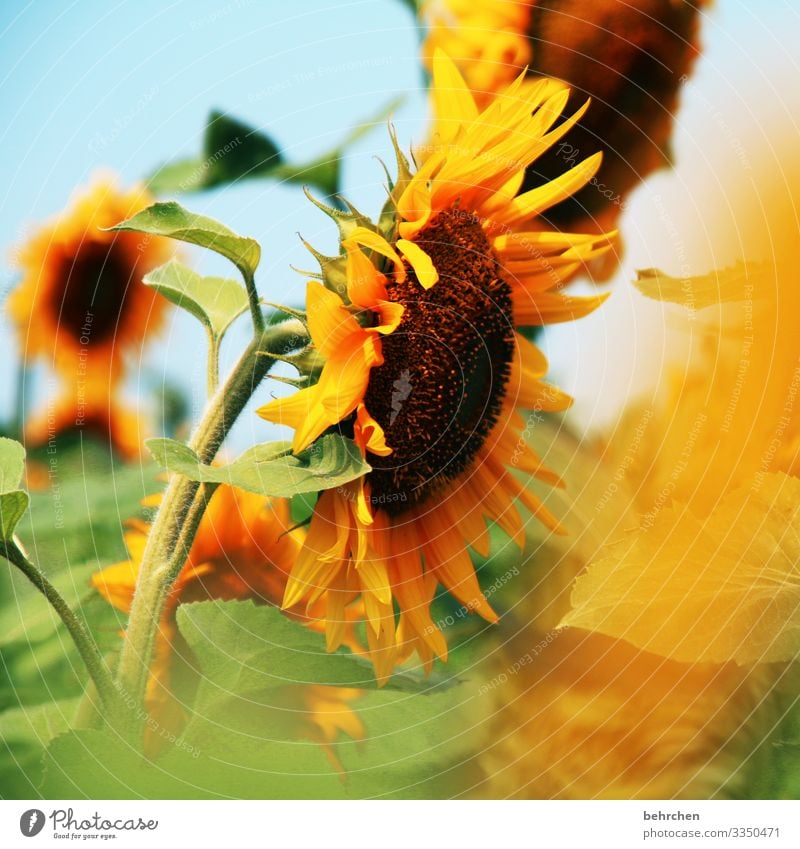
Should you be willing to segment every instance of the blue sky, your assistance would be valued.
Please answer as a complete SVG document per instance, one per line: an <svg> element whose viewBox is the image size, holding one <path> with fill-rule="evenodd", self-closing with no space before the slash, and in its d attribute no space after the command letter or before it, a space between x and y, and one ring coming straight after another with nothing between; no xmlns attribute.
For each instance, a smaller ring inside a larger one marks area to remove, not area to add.
<svg viewBox="0 0 800 849"><path fill-rule="evenodd" d="M74 187L85 183L98 168L112 168L125 184L138 180L163 161L198 152L201 132L210 108L219 108L271 132L290 160L304 161L328 149L352 127L398 94L407 96L408 104L393 116L399 132L409 140L422 125L424 102L418 58L418 38L409 9L394 0L348 3L304 2L298 10L281 3L247 0L172 2L4 2L0 7L0 103L5 120L0 131L5 176L0 192L0 230L6 253L39 222L64 206ZM264 258L258 278L263 295L271 300L302 300L303 281L289 266L310 267L297 233L323 248L334 249L335 230L298 189L259 181L181 199L187 207L213 216L262 243ZM162 374L185 385L189 380L193 404L203 401L202 334L190 318L175 314L168 333L144 356L140 376L156 382ZM375 154L392 161L386 131L378 127L349 153L344 178L350 195L367 209L383 203L383 173ZM8 410L13 398L13 357L4 356L0 365L0 410ZM192 260L202 271L231 274L211 256L200 251ZM246 323L228 339L227 354L232 358L246 331ZM4 263L0 286L4 291L14 282L10 267ZM6 353L13 348L7 327L0 327L0 341ZM252 438L264 438L265 423L258 421Z"/></svg>
<svg viewBox="0 0 800 849"><path fill-rule="evenodd" d="M133 183L163 161L196 152L209 109L219 108L269 131L293 160L301 161L325 150L354 124L400 93L408 99L394 117L402 142L420 138L426 115L416 33L410 12L400 0L283 3L248 0L134 0L77 2L4 0L0 7L0 136L4 178L0 187L0 240L5 254L39 222L64 206L75 186L84 184L99 167L119 172L123 183ZM616 285L621 287L637 267L674 267L679 257L675 238L665 239L664 216L653 213L652 198L658 193L691 240L693 216L683 214L687 193L698 179L712 181L718 162L708 154L708 138L722 139L722 158L738 151L770 111L787 111L798 84L791 50L799 35L800 3L777 0L756 4L742 0L719 0L704 27L705 54L684 99L675 144L679 168L657 178L639 192L626 217L630 246ZM184 203L262 241L265 259L259 275L262 292L270 300L299 299L304 284L288 265L309 266L297 232L324 249L334 246L334 233L326 218L304 200L298 188L257 182L183 198ZM556 374L573 393L588 387L578 408L590 422L605 417L598 382L629 367L628 392L636 389L634 360L644 344L658 345L658 334L624 336L634 308L640 329L662 320L654 312L648 317L629 290L619 290L609 311L589 321L580 332L573 325L550 334L548 346ZM176 316L164 338L142 358L140 374L152 381L167 378L190 385L195 402L202 400L202 335L187 317ZM379 127L350 151L345 168L345 192L367 211L375 211L383 199L382 171L374 156L392 159L385 131ZM0 320L0 415L12 406L14 361L8 328ZM248 416L235 435L241 444L269 437L262 421ZM8 264L0 264L0 293L14 283ZM199 271L221 271L212 258L197 255ZM243 339L244 326L228 340L228 357ZM604 357L590 356L592 339L603 344Z"/></svg>

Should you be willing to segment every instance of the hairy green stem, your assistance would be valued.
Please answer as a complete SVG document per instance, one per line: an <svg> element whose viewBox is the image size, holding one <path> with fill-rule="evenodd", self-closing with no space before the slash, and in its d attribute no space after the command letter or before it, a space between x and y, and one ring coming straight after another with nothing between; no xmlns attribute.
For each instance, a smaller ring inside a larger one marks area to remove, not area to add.
<svg viewBox="0 0 800 849"><path fill-rule="evenodd" d="M208 336L207 371L207 391L208 397L211 397L217 392L219 383L219 348L220 342L209 330Z"/></svg>
<svg viewBox="0 0 800 849"><path fill-rule="evenodd" d="M150 531L140 567L127 630L116 681L127 698L139 706L143 704L155 640L167 596L186 558L212 490L202 489L198 483L178 474L172 476ZM239 414L280 355L308 343L305 328L301 322L293 320L283 324L266 328L252 341L223 385L210 400L189 444L203 463L210 463Z"/></svg>
<svg viewBox="0 0 800 849"><path fill-rule="evenodd" d="M120 706L120 697L111 675L96 645L86 629L55 588L34 564L30 562L16 543L11 540L0 540L0 555L20 570L42 594L54 609L67 629L81 656L104 704L110 711L117 711Z"/></svg>
<svg viewBox="0 0 800 849"><path fill-rule="evenodd" d="M256 286L254 278L252 274L243 272L244 278L249 300L249 305L254 327L255 335L258 336L264 333L266 325L262 309L261 310L260 299Z"/></svg>

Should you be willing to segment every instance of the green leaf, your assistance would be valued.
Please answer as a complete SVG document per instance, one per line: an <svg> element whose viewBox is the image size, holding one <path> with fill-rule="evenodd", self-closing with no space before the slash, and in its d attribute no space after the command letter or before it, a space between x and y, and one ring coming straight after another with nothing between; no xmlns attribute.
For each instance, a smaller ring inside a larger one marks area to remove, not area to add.
<svg viewBox="0 0 800 849"><path fill-rule="evenodd" d="M308 162L302 163L287 163L278 144L267 134L236 118L213 110L208 119L204 135L201 155L166 164L158 169L148 180L149 189L159 194L199 191L252 179L270 179L313 186L327 196L337 195L340 185L341 160L347 149L364 135L386 119L402 102L402 98L396 98L383 106L375 115L357 125L340 141L328 151Z"/></svg>
<svg viewBox="0 0 800 849"><path fill-rule="evenodd" d="M138 464L124 464L113 461L106 447L85 438L79 442L63 446L58 442L58 454L45 454L43 471L49 482L47 490L31 492L30 523L27 518L19 529L19 534L32 560L45 566L51 580L60 572L73 569L75 565L90 562L108 564L127 559L123 535L122 520L141 513L141 500L163 489L163 483L158 481L159 470L154 463ZM38 592L21 576L21 587L38 597ZM0 597L6 588L0 587Z"/></svg>
<svg viewBox="0 0 800 849"><path fill-rule="evenodd" d="M205 601L179 605L177 612L178 628L201 665L202 677L195 710L202 714L211 703L233 698L248 698L275 688L298 684L320 684L373 689L376 685L371 665L351 653L327 653L324 636L289 618L274 607L256 604L251 601Z"/></svg>
<svg viewBox="0 0 800 849"><path fill-rule="evenodd" d="M13 536L17 525L29 506L30 499L26 492L20 490L0 495L0 540L10 540Z"/></svg>
<svg viewBox="0 0 800 849"><path fill-rule="evenodd" d="M213 110L209 116L204 135L202 152L199 157L186 159L163 165L148 180L149 189L159 193L199 191L247 179L274 176L283 163L283 157L279 148L270 137L241 121Z"/></svg>
<svg viewBox="0 0 800 849"><path fill-rule="evenodd" d="M246 278L252 278L260 261L261 251L259 244L254 239L239 236L222 224L210 218L192 213L174 202L155 204L109 229L113 231L132 231L167 237L208 248L226 257L237 266Z"/></svg>
<svg viewBox="0 0 800 849"><path fill-rule="evenodd" d="M3 602L0 609L0 709L34 705L81 694L87 686L87 677L79 655L60 618L20 572L7 570L0 593ZM90 577L102 567L96 562L77 565L48 577L69 606L92 634L101 652L118 651L121 645L120 634L126 623L126 615L115 609L90 586ZM115 562L111 555L104 555L105 564ZM91 536L92 531L88 528L86 535Z"/></svg>
<svg viewBox="0 0 800 849"><path fill-rule="evenodd" d="M345 787L349 798L366 799L436 799L449 798L474 786L475 777L466 765L468 757L485 743L476 730L476 715L465 707L474 692L474 683L443 692L414 696L385 690L367 693L352 704L366 728L363 741L343 739L336 744L336 752L347 775Z"/></svg>
<svg viewBox="0 0 800 849"><path fill-rule="evenodd" d="M147 440L146 444L157 463L169 471L182 474L192 480L207 483L220 483L238 487L257 494L278 497L290 497L299 494L316 492L345 484L366 474L371 470L353 441L338 435L327 435L298 455L291 454L291 443L282 441L257 445L247 450L236 460L227 466L213 467L202 463L197 456L188 446L174 440L160 438Z"/></svg>
<svg viewBox="0 0 800 849"><path fill-rule="evenodd" d="M246 290L236 281L224 278L212 277L203 277L177 260L173 259L146 275L143 280L146 285L156 290L174 304L186 310L196 317L208 330L215 342L219 341L236 318L247 311L249 305Z"/></svg>
<svg viewBox="0 0 800 849"><path fill-rule="evenodd" d="M62 626L61 619L49 605L44 603L38 591L28 591L27 577L15 577L9 598L0 610L0 649L13 643L25 641L38 642L48 637ZM101 568L95 561L88 563L72 565L69 569L49 579L70 607L75 609L92 591L90 581L92 575Z"/></svg>
<svg viewBox="0 0 800 849"><path fill-rule="evenodd" d="M181 740L169 746L156 763L146 758L122 738L108 731L90 730L75 731L54 738L44 757L44 779L39 789L40 797L51 799L81 798L93 800L134 799L311 799L346 798L341 778L333 771L320 745L306 740L278 741L269 739L268 717L262 715L262 725L247 734L210 734L201 746L190 745Z"/></svg>
<svg viewBox="0 0 800 849"><path fill-rule="evenodd" d="M201 680L194 703L192 719L181 737L186 744L204 749L211 746L232 756L224 758L229 763L270 763L249 749L266 744L257 737L288 738L304 724L302 692L305 684L329 686L335 701L337 687L360 689L359 697L345 703L355 714L364 732L356 739L340 733L334 750L348 774L343 788L350 797L448 795L449 782L442 782L442 774L471 739L459 733L459 723L466 718L459 712L465 688L452 681L446 686L399 672L379 691L370 666L364 659L344 652L327 654L323 636L270 607L249 602L208 602L180 605L177 615L180 631L200 665Z"/></svg>
<svg viewBox="0 0 800 849"><path fill-rule="evenodd" d="M35 706L9 709L0 714L0 785L4 799L29 799L38 796L38 786L42 777L42 759L46 746L58 735L67 731L74 720L78 710L80 698L74 698Z"/></svg>
<svg viewBox="0 0 800 849"><path fill-rule="evenodd" d="M572 592L572 608L560 624L599 633L628 642L641 649L683 663L736 663L743 666L794 661L800 656L800 583L797 565L800 561L800 480L781 473L764 474L757 487L743 487L723 495L709 516L699 517L677 502L661 510L654 520L605 546L577 579Z"/></svg>
<svg viewBox="0 0 800 849"><path fill-rule="evenodd" d="M80 730L54 738L44 758L45 771L40 793L47 798L347 798L448 797L456 791L451 768L461 762L474 739L461 709L466 694L461 687L430 693L402 691L393 677L386 690L377 691L369 664L362 658L344 653L326 654L323 636L269 607L248 602L205 602L180 605L177 612L178 627L190 650L185 655L198 665L199 685L190 705L187 725L166 741L156 763L141 756L126 740L108 731ZM341 699L342 717L352 715L347 731L337 732L328 752L319 744L320 726L315 725L313 701L324 687L330 687L326 698ZM334 754L349 773L340 777L326 754ZM351 685L364 687L358 695Z"/></svg>
<svg viewBox="0 0 800 849"><path fill-rule="evenodd" d="M725 769L729 774L728 780L717 796L723 798L780 799L795 800L800 797L800 697L797 692L795 679L781 680L766 693L762 687L758 692L752 692L758 685L752 686L748 695L754 708L726 748L738 755L737 769Z"/></svg>
<svg viewBox="0 0 800 849"><path fill-rule="evenodd" d="M140 499L164 488L157 478L159 470L154 463L126 465L113 461L108 449L85 437L80 443L58 444L58 453L32 452L28 459L49 482L47 489L32 492L30 509L16 530L31 560L42 567L50 581L91 632L103 653L119 650L126 617L101 598L90 586L90 575L107 565L128 559L123 537L122 519L141 514ZM81 660L60 619L23 573L0 563L0 708L29 706L82 694L88 680Z"/></svg>
<svg viewBox="0 0 800 849"><path fill-rule="evenodd" d="M420 10L422 0L400 0L400 4L408 8L414 16L416 21ZM420 21L417 21L418 25L420 24Z"/></svg>
<svg viewBox="0 0 800 849"><path fill-rule="evenodd" d="M177 610L178 628L200 664L201 681L195 704L195 711L203 716L215 705L243 700L254 705L265 693L267 702L271 699L270 690L290 686L312 684L374 690L376 683L372 666L366 659L344 650L328 653L323 635L292 619L274 607L247 601L209 601L180 604ZM387 690L409 693L426 693L450 690L458 681L452 674L448 679L442 676L425 677L414 672L399 670L385 686Z"/></svg>
<svg viewBox="0 0 800 849"><path fill-rule="evenodd" d="M222 185L250 177L267 175L283 162L283 157L277 144L266 134L235 118L213 110L208 118L203 147L203 160L213 164L208 170L207 187Z"/></svg>
<svg viewBox="0 0 800 849"><path fill-rule="evenodd" d="M283 163L275 168L270 176L281 182L295 183L305 186L313 186L329 197L337 194L340 188L341 152L337 150L311 162L298 164Z"/></svg>
<svg viewBox="0 0 800 849"><path fill-rule="evenodd" d="M148 187L153 193L163 195L199 191L205 188L206 174L207 167L199 159L191 158L186 158L160 166L157 170L148 180Z"/></svg>
<svg viewBox="0 0 800 849"><path fill-rule="evenodd" d="M343 711L348 705L365 731L363 742L343 734L337 737L336 754L351 772L344 785L349 796L386 796L446 792L424 783L426 778L439 777L465 739L455 732L463 688L448 686L400 671L378 692L370 664L365 659L345 652L326 653L324 637L271 607L240 601L220 602L209 601L182 605L177 610L178 627L199 664L200 683L192 707L192 716L181 737L183 743L202 750L225 752L226 763L275 769L277 757L288 774L309 768L294 761L301 756L313 763L313 752L304 751L302 729L309 726L303 694L310 683L317 692L325 685L334 701L340 687L362 691L356 700L342 702ZM296 739L294 758L281 761L291 750L277 741Z"/></svg>
<svg viewBox="0 0 800 849"><path fill-rule="evenodd" d="M31 707L23 707L6 710L0 714L0 738L6 745L33 742L43 747L57 735L66 731L74 721L81 699L76 697L55 702L51 702Z"/></svg>
<svg viewBox="0 0 800 849"><path fill-rule="evenodd" d="M18 488L24 472L26 452L24 448L19 442L0 436L0 494L14 491Z"/></svg>
<svg viewBox="0 0 800 849"><path fill-rule="evenodd" d="M18 488L24 472L25 462L25 449L20 443L14 440L3 437L0 440L0 540L9 540L13 537L17 524L27 510L30 500L28 494Z"/></svg>

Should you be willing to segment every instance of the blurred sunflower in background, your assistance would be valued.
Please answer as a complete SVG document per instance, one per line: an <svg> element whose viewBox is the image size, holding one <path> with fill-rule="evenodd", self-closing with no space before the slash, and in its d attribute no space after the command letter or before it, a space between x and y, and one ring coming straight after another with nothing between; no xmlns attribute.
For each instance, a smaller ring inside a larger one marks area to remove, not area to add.
<svg viewBox="0 0 800 849"><path fill-rule="evenodd" d="M423 45L423 61L428 70L432 70L435 51L440 49L450 56L460 69L479 106L484 107L492 100L494 95L509 85L523 69L529 66L532 58L532 45L527 33L531 15L532 2L519 2L515 0L487 0L481 3L472 3L467 0L429 0L420 4L420 20L429 30Z"/></svg>
<svg viewBox="0 0 800 849"><path fill-rule="evenodd" d="M517 503L555 531L559 525L516 471L559 485L559 477L525 446L526 419L518 407L539 413L565 410L571 399L544 379L548 361L516 328L576 319L598 307L605 296L576 298L563 294L560 287L585 264L609 249L606 238L539 230L538 215L581 187L599 167L600 154L580 163L549 184L518 196L527 165L567 133L584 110L552 129L569 96L546 85L525 86L521 76L481 114L459 71L442 52L435 60L433 90L439 120L450 129L449 139L427 149L415 174L398 150L398 177L378 225L357 213L334 215L342 232L342 256L321 259L322 281L307 285L307 319L313 342L326 361L317 382L287 398L276 399L259 410L263 418L295 428L294 450L300 452L331 427L353 436L373 470L364 479L320 494L304 545L287 585L284 606L325 601L330 651L340 643L347 604L363 597L371 657L380 681L416 650L426 668L447 656L447 644L429 612L438 584L491 623L497 618L480 588L468 547L486 557L489 550L488 520L496 522L518 545L524 542L526 521Z"/></svg>
<svg viewBox="0 0 800 849"><path fill-rule="evenodd" d="M570 115L589 97L593 104L561 143L542 155L528 168L522 190L546 184L564 171L565 166L602 151L603 163L593 181L549 209L545 219L556 229L602 232L615 226L630 192L652 172L671 163L670 142L680 91L699 53L698 36L701 11L707 0L592 0L491 0L485 3L470 3L463 0L431 0L421 6L420 17L427 30L422 59L430 70L436 49L444 49L459 66L478 103L485 106L524 68L531 78L559 79L571 89L562 115ZM603 266L604 275L613 272L617 259L609 254ZM439 130L434 120L433 135Z"/></svg>
<svg viewBox="0 0 800 849"><path fill-rule="evenodd" d="M733 665L683 664L638 650L626 642L594 634L567 631L558 636L538 655L530 648L548 637L523 630L509 642L486 664L503 682L495 692L480 692L480 704L488 714L482 730L486 745L477 758L482 774L469 794L477 798L584 799L696 799L735 795L743 782L744 766L753 752L753 741L760 742L781 715L766 702L775 676L749 673ZM754 724L761 728L761 735L748 733Z"/></svg>
<svg viewBox="0 0 800 849"><path fill-rule="evenodd" d="M288 574L301 549L305 532L292 526L289 502L283 499L267 499L224 484L217 489L202 520L190 552L170 594L158 635L146 701L149 716L145 739L146 751L156 755L168 735L178 736L189 715L185 704L198 680L191 652L178 631L175 618L178 605L205 600L251 600L258 604L279 605L285 590ZM332 746L340 729L358 739L362 726L349 704L359 693L351 688L288 685L280 689L275 708L288 713L291 733L319 742L333 758ZM103 597L116 608L129 614L150 526L139 520L131 520L125 538L130 558L94 574L92 584ZM356 651L361 651L354 629L356 609L351 622L347 624L344 642ZM325 627L310 612L289 614L319 631Z"/></svg>
<svg viewBox="0 0 800 849"><path fill-rule="evenodd" d="M534 448L560 461L572 457L567 480L577 494L570 504L549 504L571 533L567 538L529 541L529 557L546 558L551 567L530 595L517 600L493 651L484 661L477 703L483 712L485 749L476 757L483 774L473 790L478 796L548 798L796 798L796 716L800 619L800 497L798 423L800 412L800 346L795 328L800 302L796 281L799 160L795 151L782 149L777 170L762 162L752 180L723 184L731 220L719 214L711 226L715 255L736 260L713 272L678 279L652 270L640 274L639 289L669 304L668 362L650 402L630 404L602 440L566 443L565 434L533 433Z"/></svg>
<svg viewBox="0 0 800 849"><path fill-rule="evenodd" d="M38 359L52 368L59 383L59 394L26 422L26 437L32 445L41 444L65 430L84 429L103 437L124 456L137 456L144 428L137 414L124 408L120 397L126 359L136 360L145 340L160 329L168 302L141 282L144 274L166 261L175 251L168 239L125 233L111 233L103 231L154 202L144 188L119 189L112 177L103 176L76 193L69 206L51 221L41 227L18 251L18 265L22 275L20 283L8 299L8 313L15 327L21 358L26 365Z"/></svg>
<svg viewBox="0 0 800 849"><path fill-rule="evenodd" d="M631 428L625 449L610 454L592 440L581 441L562 427L539 426L533 434L533 448L569 466L566 493L549 501L570 534L550 539L530 532L522 567L547 562L534 586L520 593L514 586L507 591L507 613L478 667L473 698L465 701L465 713L473 723L477 739L472 771L462 793L475 798L583 799L632 799L709 798L735 796L751 785L759 750L777 729L786 707L789 681L783 668L741 666L734 661L676 660L641 648L627 640L623 629L610 636L595 630L562 627L571 612L574 586L592 562L604 556L638 525L645 491L629 453L659 445L667 419L653 411L631 411ZM626 602L624 589L610 588L630 623L640 618L642 606ZM670 607L676 590L649 584L642 592ZM653 611L642 618L642 627L651 633L662 627L662 615ZM680 590L689 598L694 588L685 579ZM657 556L668 559L670 549L662 549ZM628 573L628 585L637 579Z"/></svg>

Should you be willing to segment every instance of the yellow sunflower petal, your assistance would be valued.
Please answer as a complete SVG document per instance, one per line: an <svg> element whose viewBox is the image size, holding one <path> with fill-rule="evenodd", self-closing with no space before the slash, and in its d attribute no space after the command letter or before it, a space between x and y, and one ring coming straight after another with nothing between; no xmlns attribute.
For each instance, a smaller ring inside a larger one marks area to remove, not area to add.
<svg viewBox="0 0 800 849"><path fill-rule="evenodd" d="M362 330L355 318L350 314L339 296L316 281L310 281L307 286L306 307L308 326L314 344L325 357L332 357L355 336L361 335Z"/></svg>
<svg viewBox="0 0 800 849"><path fill-rule="evenodd" d="M481 591L471 559L457 531L433 514L428 514L424 519L425 537L423 548L427 568L433 571L441 582L458 600L490 622L497 622L498 618Z"/></svg>
<svg viewBox="0 0 800 849"><path fill-rule="evenodd" d="M609 297L611 293L604 293L596 296L586 297L574 297L563 295L559 293L540 293L534 298L523 292L515 291L512 296L514 307L515 322L519 325L526 326L538 326L575 320L588 315L601 306Z"/></svg>
<svg viewBox="0 0 800 849"><path fill-rule="evenodd" d="M356 563L355 566L364 592L372 595L383 605L390 605L392 597L386 562L376 559L368 559Z"/></svg>
<svg viewBox="0 0 800 849"><path fill-rule="evenodd" d="M116 608L128 613L133 599L138 572L138 564L132 560L118 563L92 575L91 584L104 598Z"/></svg>
<svg viewBox="0 0 800 849"><path fill-rule="evenodd" d="M401 259L393 247L387 240L377 233L362 226L355 228L349 237L341 243L348 252L348 259L354 248L364 247L383 256L392 262L399 280L404 279L405 273Z"/></svg>
<svg viewBox="0 0 800 849"><path fill-rule="evenodd" d="M553 180L516 198L502 214L497 215L496 220L500 223L510 226L518 225L548 209L563 200L569 197L591 180L601 166L602 154L597 153Z"/></svg>
<svg viewBox="0 0 800 849"><path fill-rule="evenodd" d="M355 440L359 446L378 456L388 456L392 453L392 449L386 443L384 430L379 424L369 413L364 404L359 404L357 409L356 434Z"/></svg>
<svg viewBox="0 0 800 849"><path fill-rule="evenodd" d="M374 344L367 334L363 334L362 338L349 339L347 344L337 352L337 356L327 362L316 388L319 402L324 410L329 424L335 424L354 412L364 395L368 384L371 364L369 350ZM306 428L301 427L300 432L306 433Z"/></svg>
<svg viewBox="0 0 800 849"><path fill-rule="evenodd" d="M322 403L317 385L299 391L288 397L276 399L257 409L257 414L268 421L294 428L293 450L298 453L306 448L331 425L330 418Z"/></svg>
<svg viewBox="0 0 800 849"><path fill-rule="evenodd" d="M348 296L353 303L367 309L372 309L378 303L386 300L387 296L384 277L363 252L359 243L352 240L348 240L342 243L347 252L347 284Z"/></svg>
<svg viewBox="0 0 800 849"><path fill-rule="evenodd" d="M453 61L440 49L436 49L433 58L433 70L434 84L432 88L434 113L436 121L446 127L455 127L465 121L474 121L478 115L478 110L471 92Z"/></svg>
<svg viewBox="0 0 800 849"><path fill-rule="evenodd" d="M405 311L405 306L397 302L385 301L379 301L375 306L374 310L378 315L381 323L367 329L371 332L375 332L385 335L394 332L400 324Z"/></svg>
<svg viewBox="0 0 800 849"><path fill-rule="evenodd" d="M429 289L437 283L439 278L438 274L429 255L415 243L401 238L397 243L398 248L408 262L412 267L421 286L425 289Z"/></svg>
<svg viewBox="0 0 800 849"><path fill-rule="evenodd" d="M393 545L392 564L394 574L393 589L401 609L407 617L417 635L428 644L441 659L446 659L448 653L446 640L438 627L433 621L430 614L430 598L422 568L419 550L403 541L402 534L396 534Z"/></svg>
<svg viewBox="0 0 800 849"><path fill-rule="evenodd" d="M306 540L288 579L282 602L282 608L292 608L303 598L319 586L327 587L338 569L330 567L340 565L346 553L345 549L349 527L344 527L341 522L342 514L337 508L338 493L330 490L323 493L318 500Z"/></svg>

